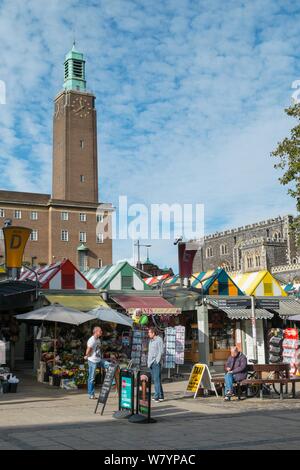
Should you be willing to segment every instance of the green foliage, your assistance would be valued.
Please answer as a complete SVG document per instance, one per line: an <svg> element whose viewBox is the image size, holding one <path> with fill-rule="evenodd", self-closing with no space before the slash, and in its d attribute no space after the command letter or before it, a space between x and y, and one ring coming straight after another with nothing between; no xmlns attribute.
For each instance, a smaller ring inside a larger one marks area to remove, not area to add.
<svg viewBox="0 0 300 470"><path fill-rule="evenodd" d="M300 104L296 104L284 110L287 115L298 120L298 124L293 128L291 130L290 136L279 142L277 147L271 154L271 156L277 159L278 163L273 166L278 169L284 170L282 177L278 179L282 185L291 185L287 192L296 200L296 207L298 212L300 212ZM295 219L291 228L297 232L298 245L300 245L300 214Z"/></svg>

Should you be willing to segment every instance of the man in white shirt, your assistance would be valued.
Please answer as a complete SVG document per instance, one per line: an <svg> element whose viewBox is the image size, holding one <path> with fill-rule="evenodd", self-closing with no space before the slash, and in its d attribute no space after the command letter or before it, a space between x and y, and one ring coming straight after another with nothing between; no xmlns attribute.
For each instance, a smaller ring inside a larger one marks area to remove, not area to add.
<svg viewBox="0 0 300 470"><path fill-rule="evenodd" d="M95 399L95 375L97 367L102 367L107 368L109 364L108 361L102 360L101 345L100 337L102 336L102 331L101 327L97 326L93 328L93 336L91 336L87 342L86 356L83 358L88 360L89 371L88 376L88 394L90 399Z"/></svg>

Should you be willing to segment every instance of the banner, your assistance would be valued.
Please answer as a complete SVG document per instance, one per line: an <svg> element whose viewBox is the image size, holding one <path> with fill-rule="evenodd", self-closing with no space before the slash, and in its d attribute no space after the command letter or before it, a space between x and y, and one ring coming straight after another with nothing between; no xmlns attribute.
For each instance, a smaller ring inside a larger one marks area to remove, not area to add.
<svg viewBox="0 0 300 470"><path fill-rule="evenodd" d="M179 276L182 278L190 278L193 270L193 261L195 256L197 252L197 248L190 246L185 243L179 243L178 245L179 261ZM189 248L194 248L192 249L187 249Z"/></svg>
<svg viewBox="0 0 300 470"><path fill-rule="evenodd" d="M31 229L23 227L17 227L9 226L3 228L4 239L5 247L6 267L11 269L12 268L21 268L22 264L23 256L26 244L32 231Z"/></svg>

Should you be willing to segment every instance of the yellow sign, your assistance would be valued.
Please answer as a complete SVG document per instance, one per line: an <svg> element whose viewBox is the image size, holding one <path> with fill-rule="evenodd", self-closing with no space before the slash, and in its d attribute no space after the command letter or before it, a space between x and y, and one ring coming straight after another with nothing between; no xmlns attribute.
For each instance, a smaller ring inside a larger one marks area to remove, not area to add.
<svg viewBox="0 0 300 470"><path fill-rule="evenodd" d="M189 380L186 392L196 393L197 392L202 379L203 374L205 369L205 364L201 364L197 363L193 367Z"/></svg>
<svg viewBox="0 0 300 470"><path fill-rule="evenodd" d="M4 238L5 243L6 265L7 268L21 268L23 256L26 244L30 235L32 231L31 229L23 227L17 227L9 226L3 228Z"/></svg>

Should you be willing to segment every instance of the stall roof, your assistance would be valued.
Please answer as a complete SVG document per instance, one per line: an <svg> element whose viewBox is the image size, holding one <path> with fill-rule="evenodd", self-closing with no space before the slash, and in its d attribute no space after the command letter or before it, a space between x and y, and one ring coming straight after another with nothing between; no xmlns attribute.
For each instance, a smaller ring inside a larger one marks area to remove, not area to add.
<svg viewBox="0 0 300 470"><path fill-rule="evenodd" d="M146 289L150 289L145 283L140 274L137 270L126 261L122 261L114 265L108 265L101 268L91 268L83 272L83 274L95 288L100 289L108 289L113 281L119 273L124 273L125 276L135 274L140 280Z"/></svg>
<svg viewBox="0 0 300 470"><path fill-rule="evenodd" d="M160 275L158 276L143 278L144 281L147 285L152 286L157 285L163 281L169 278L170 276L170 274L168 273L166 274Z"/></svg>
<svg viewBox="0 0 300 470"><path fill-rule="evenodd" d="M25 269L22 273L20 279L22 281L27 280L36 281L36 275L41 288L46 289L94 289L93 285L87 280L84 276L70 260L64 258L64 260L42 267L35 268L35 273Z"/></svg>
<svg viewBox="0 0 300 470"><path fill-rule="evenodd" d="M232 278L233 280L246 295L265 296L287 296L286 292L283 289L277 280L272 276L270 272L266 271L260 271L256 272L248 273L233 275Z"/></svg>
<svg viewBox="0 0 300 470"><path fill-rule="evenodd" d="M51 303L58 303L64 306L76 309L82 311L89 311L97 307L109 308L105 301L98 295L82 295L78 294L70 295L56 295L46 294L45 296L47 300Z"/></svg>
<svg viewBox="0 0 300 470"><path fill-rule="evenodd" d="M141 309L142 313L147 314L180 314L182 309L175 307L162 297L158 296L145 296L123 295L113 295L112 299L121 306L126 309L128 313L133 314L136 309Z"/></svg>
<svg viewBox="0 0 300 470"><path fill-rule="evenodd" d="M220 310L224 311L230 319L251 319L251 308L240 308L220 307L219 304L219 300L209 297L207 300L209 305L212 307L217 308ZM256 308L255 313L256 319L271 319L274 315L268 311L264 309L260 309Z"/></svg>
<svg viewBox="0 0 300 470"><path fill-rule="evenodd" d="M289 297L282 299L280 299L279 306L279 310L275 310L280 316L284 318L285 317L295 315L299 315L300 313L300 301L295 298L291 298L289 295Z"/></svg>

